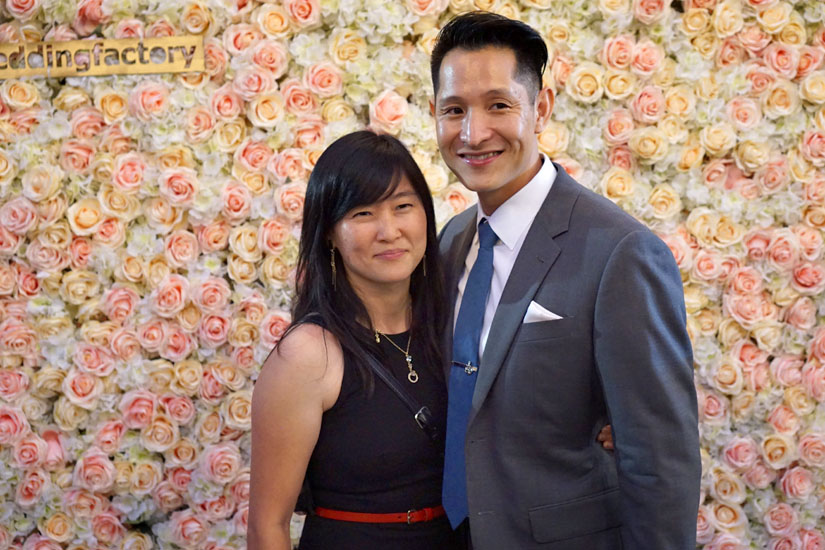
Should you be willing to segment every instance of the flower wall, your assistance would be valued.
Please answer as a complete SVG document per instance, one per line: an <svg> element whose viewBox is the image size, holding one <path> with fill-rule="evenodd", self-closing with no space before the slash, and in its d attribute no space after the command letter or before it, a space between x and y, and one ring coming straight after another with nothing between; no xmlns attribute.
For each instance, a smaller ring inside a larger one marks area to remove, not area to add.
<svg viewBox="0 0 825 550"><path fill-rule="evenodd" d="M697 537L702 548L822 549L825 545L825 270L822 233L825 221L825 6L821 1L735 0L536 0L282 0L261 3L255 0L5 0L0 11L0 42L203 34L207 73L0 81L0 549L117 548L244 548L248 502L251 390L261 364L290 320L289 307L306 178L324 146L340 135L367 126L398 135L410 148L428 179L441 224L474 201L442 164L429 111L429 55L439 26L453 14L480 8L522 19L543 33L552 54L545 81L558 92L552 124L539 136L542 149L584 184L612 199L667 241L683 273L690 334L694 345L704 475Z"/></svg>

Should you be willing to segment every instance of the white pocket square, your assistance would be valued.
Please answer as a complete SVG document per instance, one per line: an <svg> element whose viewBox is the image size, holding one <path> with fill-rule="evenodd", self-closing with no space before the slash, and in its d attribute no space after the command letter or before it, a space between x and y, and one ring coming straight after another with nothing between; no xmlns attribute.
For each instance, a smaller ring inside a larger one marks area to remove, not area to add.
<svg viewBox="0 0 825 550"><path fill-rule="evenodd" d="M557 320L562 319L562 317L550 311L534 301L531 301L523 319L523 323L532 323L536 322Z"/></svg>

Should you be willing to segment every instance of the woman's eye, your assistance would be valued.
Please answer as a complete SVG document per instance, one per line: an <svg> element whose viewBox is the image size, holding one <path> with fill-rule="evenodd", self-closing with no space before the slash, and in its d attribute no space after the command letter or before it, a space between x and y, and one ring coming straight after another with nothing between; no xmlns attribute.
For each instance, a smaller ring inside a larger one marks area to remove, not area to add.
<svg viewBox="0 0 825 550"><path fill-rule="evenodd" d="M365 217L370 215L371 213L368 211L359 211L352 214L352 216L353 218L358 217Z"/></svg>

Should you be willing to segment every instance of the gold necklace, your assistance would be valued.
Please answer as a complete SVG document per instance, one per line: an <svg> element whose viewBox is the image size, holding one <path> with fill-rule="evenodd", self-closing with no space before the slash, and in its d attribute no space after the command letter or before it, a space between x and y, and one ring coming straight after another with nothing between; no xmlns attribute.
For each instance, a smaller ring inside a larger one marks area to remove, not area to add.
<svg viewBox="0 0 825 550"><path fill-rule="evenodd" d="M417 383L419 377L412 364L412 358L409 352L411 341L411 330L409 335L406 350L403 349L399 346L390 338L382 332L375 330L375 339L377 343L380 343L380 336L383 336L388 342L405 355L405 359L409 370L407 378L410 383Z"/></svg>

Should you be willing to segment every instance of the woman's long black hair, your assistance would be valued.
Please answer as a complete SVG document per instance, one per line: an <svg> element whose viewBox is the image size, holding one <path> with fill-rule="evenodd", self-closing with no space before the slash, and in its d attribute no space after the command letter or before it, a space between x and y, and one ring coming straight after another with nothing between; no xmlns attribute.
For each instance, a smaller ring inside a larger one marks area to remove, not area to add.
<svg viewBox="0 0 825 550"><path fill-rule="evenodd" d="M424 363L437 377L443 377L441 344L447 316L445 293L439 259L436 226L433 203L425 178L405 146L394 137L369 131L359 131L344 136L332 143L318 159L308 182L304 207L296 281L296 297L293 303L293 327L308 321L321 325L338 339L344 354L345 368L355 368L369 391L374 381L369 366L365 361L380 363L382 358L374 337L373 327L363 326L370 321L367 310L348 282L343 262L337 250L331 252L330 240L335 224L354 208L374 203L390 195L405 175L420 199L426 213L427 237L425 256L412 273L410 288L412 312L411 336L422 348ZM331 253L336 255L337 276L334 282L331 267Z"/></svg>

